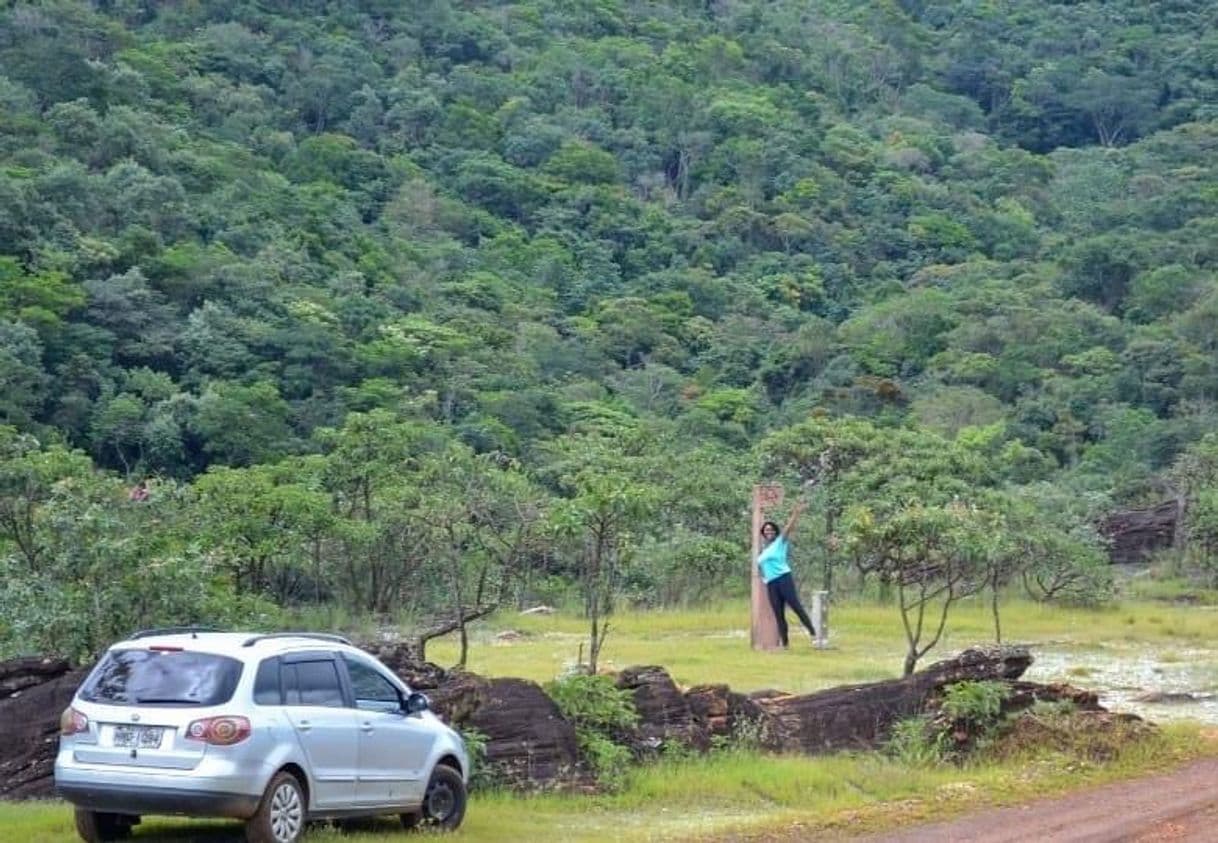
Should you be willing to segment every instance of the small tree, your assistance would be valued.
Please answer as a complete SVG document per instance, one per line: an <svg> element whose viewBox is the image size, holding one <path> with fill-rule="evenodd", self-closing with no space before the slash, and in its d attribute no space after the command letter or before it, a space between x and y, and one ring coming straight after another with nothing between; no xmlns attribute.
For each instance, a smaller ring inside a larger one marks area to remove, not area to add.
<svg viewBox="0 0 1218 843"><path fill-rule="evenodd" d="M444 584L452 610L452 618L420 633L418 657L423 658L426 641L455 630L460 634L459 667L465 667L468 655L467 624L496 610L506 598L524 563L538 542L545 498L514 461L502 462L498 454L476 455L464 445L455 444L425 460L419 478L426 492L421 515L431 531L432 562L442 567L436 580Z"/></svg>
<svg viewBox="0 0 1218 843"><path fill-rule="evenodd" d="M1005 546L1011 558L1005 572L1011 581L1021 581L1028 595L1038 601L1066 601L1080 603L1101 603L1111 595L1112 573L1102 539L1095 525L1108 504L1106 496L1072 492L1046 483L1010 489L1004 498Z"/></svg>
<svg viewBox="0 0 1218 843"><path fill-rule="evenodd" d="M888 511L879 513L868 507L858 507L847 515L847 543L859 568L865 572L874 572L895 585L907 647L903 666L905 676L912 674L919 660L936 645L942 637L951 607L960 600L979 591L986 584L984 520L973 507L956 501L940 507L915 503L897 505Z"/></svg>
<svg viewBox="0 0 1218 843"><path fill-rule="evenodd" d="M86 454L56 445L44 446L32 435L20 433L11 426L0 426L0 552L19 555L22 566L31 572L38 572L43 568L50 536L41 528L38 516L40 508L52 498L58 484L67 479L88 477L93 471L92 462Z"/></svg>
<svg viewBox="0 0 1218 843"><path fill-rule="evenodd" d="M445 433L435 425L401 418L387 411L377 409L368 413L350 413L340 429L320 429L313 434L325 450L320 482L329 494L334 520L327 553L334 581L349 607L386 615L413 594L408 585L416 579L429 552L430 529L419 513L424 500L417 478L421 458L443 446Z"/></svg>
<svg viewBox="0 0 1218 843"><path fill-rule="evenodd" d="M1020 570L1020 576L1025 590L1033 599L1044 602L1067 602L1083 604L1099 604L1111 598L1113 584L1112 567L1097 537L1085 529L1072 533L1049 526L1024 539L1026 563Z"/></svg>
<svg viewBox="0 0 1218 843"><path fill-rule="evenodd" d="M551 522L556 534L574 542L580 588L584 599L584 610L590 624L588 668L595 674L602 647L610 629L609 618L614 610L624 567L634 550L638 528L654 510L661 495L647 480L646 461L635 447L640 444L627 436L622 438L587 435L574 438L565 443L568 457L561 483L569 496L556 504Z"/></svg>
<svg viewBox="0 0 1218 843"><path fill-rule="evenodd" d="M310 559L310 538L325 528L331 518L329 497L323 493L296 481L296 473L288 467L261 465L248 468L214 467L195 481L199 537L231 577L235 592L267 595L282 603L301 597L301 583Z"/></svg>
<svg viewBox="0 0 1218 843"><path fill-rule="evenodd" d="M111 642L138 627L185 623L240 624L273 622L274 609L266 603L234 594L226 577L216 570L214 555L201 546L190 494L172 482L160 483L148 501L132 503L125 480L95 470L86 456L55 446L41 447L31 439L12 440L7 429L0 429L0 607L0 657L33 652L88 661Z"/></svg>
<svg viewBox="0 0 1218 843"><path fill-rule="evenodd" d="M815 480L824 516L823 527L827 545L824 557L822 587L827 591L832 589L836 535L841 517L851 496L843 484L844 477L860 463L883 449L887 434L866 420L815 418L772 435L763 441L759 449L761 459L768 473L778 475L794 471L802 482Z"/></svg>

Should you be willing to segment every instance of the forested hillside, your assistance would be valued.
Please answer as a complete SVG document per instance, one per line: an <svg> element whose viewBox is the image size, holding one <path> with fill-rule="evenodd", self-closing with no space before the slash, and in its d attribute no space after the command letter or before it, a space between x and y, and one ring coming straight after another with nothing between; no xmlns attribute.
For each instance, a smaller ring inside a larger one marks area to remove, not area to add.
<svg viewBox="0 0 1218 843"><path fill-rule="evenodd" d="M1218 545L1218 443L1211 439L1218 393L1218 32L1213 5L1200 2L798 2L794 0L447 2L60 1L7 4L0 16L0 541L5 572L0 650L61 637L86 650L140 619L219 618L309 600L360 612L479 610L511 596L661 603L701 598L744 585L748 486L765 476L822 475L800 564L888 576L910 535L947 536L987 563L994 588L1019 578L993 560L1061 559L1092 569L1101 550L1088 526L1104 508L1187 493L1197 565ZM150 500L133 507L125 491L142 477L154 478ZM1020 550L976 547L1001 535Z"/></svg>

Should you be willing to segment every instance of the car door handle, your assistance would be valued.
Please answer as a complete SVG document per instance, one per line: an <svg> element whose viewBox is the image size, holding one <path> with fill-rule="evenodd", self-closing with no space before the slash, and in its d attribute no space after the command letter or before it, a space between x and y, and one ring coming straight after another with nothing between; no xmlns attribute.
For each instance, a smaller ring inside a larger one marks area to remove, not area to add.
<svg viewBox="0 0 1218 843"><path fill-rule="evenodd" d="M374 731L373 725L369 722L365 722L360 726L362 732L370 733Z"/></svg>
<svg viewBox="0 0 1218 843"><path fill-rule="evenodd" d="M299 721L296 725L298 731L306 732L311 730L312 726L310 721Z"/></svg>

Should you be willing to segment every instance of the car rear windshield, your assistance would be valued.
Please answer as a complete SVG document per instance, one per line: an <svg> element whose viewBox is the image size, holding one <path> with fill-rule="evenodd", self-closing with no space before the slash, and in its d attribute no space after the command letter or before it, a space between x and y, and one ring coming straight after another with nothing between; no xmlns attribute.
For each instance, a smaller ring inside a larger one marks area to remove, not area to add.
<svg viewBox="0 0 1218 843"><path fill-rule="evenodd" d="M211 706L226 703L232 698L242 672L242 662L225 656L201 652L125 649L109 651L79 693L87 701L118 705L174 705Z"/></svg>

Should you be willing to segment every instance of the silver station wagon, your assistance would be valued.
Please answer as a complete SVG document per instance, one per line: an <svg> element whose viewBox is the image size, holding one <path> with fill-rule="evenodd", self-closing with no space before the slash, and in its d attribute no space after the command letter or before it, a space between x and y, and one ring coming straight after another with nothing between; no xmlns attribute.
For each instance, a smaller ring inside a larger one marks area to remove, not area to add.
<svg viewBox="0 0 1218 843"><path fill-rule="evenodd" d="M78 690L63 718L55 774L56 792L76 806L76 828L83 839L91 842L124 839L145 814L166 814L243 819L250 843L293 843L302 837L308 820L398 814L406 827L457 828L465 814L469 761L462 739L429 710L427 697L412 690L380 662L338 636L308 633L227 633L177 628L139 633L112 646Z"/></svg>

